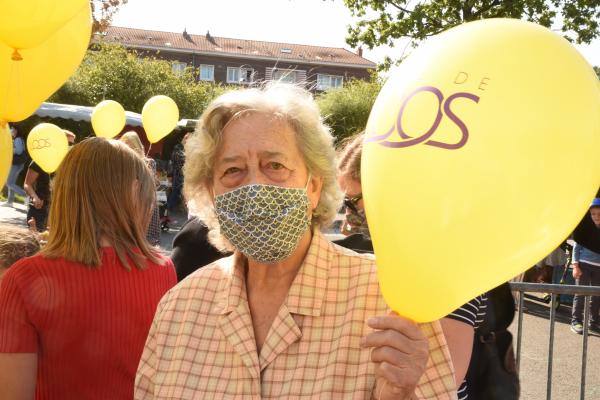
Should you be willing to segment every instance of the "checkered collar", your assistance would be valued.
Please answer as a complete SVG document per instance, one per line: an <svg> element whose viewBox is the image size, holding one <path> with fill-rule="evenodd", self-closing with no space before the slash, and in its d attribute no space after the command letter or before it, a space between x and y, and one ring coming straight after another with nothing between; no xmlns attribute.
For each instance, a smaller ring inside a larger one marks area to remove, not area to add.
<svg viewBox="0 0 600 400"><path fill-rule="evenodd" d="M325 295L327 284L327 278L334 250L333 244L325 238L318 228L314 228L312 240L306 255L288 293L285 303L290 313L295 314L314 316L320 316L322 303ZM245 281L245 270L247 263L247 257L236 251L233 256L229 258L231 273L229 281L223 291L223 295L219 303L220 314L227 314L236 309L242 300L247 301Z"/></svg>

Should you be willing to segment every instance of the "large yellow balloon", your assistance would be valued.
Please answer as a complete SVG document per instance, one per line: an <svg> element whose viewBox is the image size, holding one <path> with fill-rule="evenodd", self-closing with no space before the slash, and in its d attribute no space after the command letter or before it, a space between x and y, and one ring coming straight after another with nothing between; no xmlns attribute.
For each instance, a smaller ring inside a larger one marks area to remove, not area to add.
<svg viewBox="0 0 600 400"><path fill-rule="evenodd" d="M46 41L37 47L21 51L22 61L16 61L12 59L13 49L0 42L0 118L9 121L19 121L28 117L51 95L62 85L77 68L84 56L88 46L91 32L91 15L89 6L81 10L79 14L56 32Z"/></svg>
<svg viewBox="0 0 600 400"><path fill-rule="evenodd" d="M87 6L89 9L89 0L3 0L0 15L0 40L11 47L17 49L25 49L37 46L43 42Z"/></svg>
<svg viewBox="0 0 600 400"><path fill-rule="evenodd" d="M179 111L175 102L170 98L163 95L153 97L147 101L142 110L142 120L144 129L148 139L151 143L156 143L173 131L177 124L179 119Z"/></svg>
<svg viewBox="0 0 600 400"><path fill-rule="evenodd" d="M0 189L4 184L8 176L12 163L13 148L12 145L12 138L8 126L8 124L0 122Z"/></svg>
<svg viewBox="0 0 600 400"><path fill-rule="evenodd" d="M125 125L126 121L125 111L121 104L112 100L104 100L95 107L91 116L91 122L96 136L110 139L119 134Z"/></svg>
<svg viewBox="0 0 600 400"><path fill-rule="evenodd" d="M540 26L516 20L496 19L466 24L447 31L433 38L416 51L395 70L380 92L368 121L362 161L362 182L368 220L373 240L382 292L391 308L403 315L420 322L441 318L476 296L508 280L533 265L553 250L572 231L586 211L600 183L600 93L595 73L580 54L563 38Z"/></svg>
<svg viewBox="0 0 600 400"><path fill-rule="evenodd" d="M27 148L31 157L42 169L48 173L53 173L58 167L67 153L68 149L68 141L66 135L63 130L54 124L46 123L41 123L32 129L27 138Z"/></svg>

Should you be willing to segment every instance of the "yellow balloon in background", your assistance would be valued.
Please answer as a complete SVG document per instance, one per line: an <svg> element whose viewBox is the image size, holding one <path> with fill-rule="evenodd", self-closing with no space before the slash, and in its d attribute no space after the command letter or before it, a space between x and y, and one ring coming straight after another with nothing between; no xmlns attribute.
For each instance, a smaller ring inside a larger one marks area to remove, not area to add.
<svg viewBox="0 0 600 400"><path fill-rule="evenodd" d="M8 176L12 163L13 148L12 143L12 138L9 129L8 124L4 123L0 123L0 189L4 185Z"/></svg>
<svg viewBox="0 0 600 400"><path fill-rule="evenodd" d="M46 41L37 47L20 51L22 58L21 62L12 59L13 49L0 42L0 118L9 121L19 121L28 117L51 95L61 86L78 67L85 54L89 43L91 32L91 13L89 6L82 9L78 15L57 31Z"/></svg>
<svg viewBox="0 0 600 400"><path fill-rule="evenodd" d="M96 136L111 139L120 133L124 127L126 122L126 118L125 111L121 104L112 100L104 100L95 107L91 115L91 122Z"/></svg>
<svg viewBox="0 0 600 400"><path fill-rule="evenodd" d="M31 157L42 169L48 173L54 173L68 152L68 141L66 135L63 130L54 124L46 123L41 123L34 127L29 134L27 138L27 148Z"/></svg>
<svg viewBox="0 0 600 400"><path fill-rule="evenodd" d="M85 7L89 7L89 0L62 0L58 1L38 0L3 0L0 16L0 40L14 49L25 49L38 46L81 11Z"/></svg>
<svg viewBox="0 0 600 400"><path fill-rule="evenodd" d="M179 111L175 102L170 98L163 95L153 97L147 101L142 110L142 120L144 129L148 139L151 143L155 143L159 141L169 134L176 127L179 120Z"/></svg>
<svg viewBox="0 0 600 400"><path fill-rule="evenodd" d="M572 45L546 28L520 20L492 19L465 24L433 37L403 62L391 75L378 96L368 120L362 158L362 186L383 295L393 311L419 322L439 319L478 295L510 279L532 266L558 246L572 231L585 213L600 184L600 95L597 78L591 67Z"/></svg>

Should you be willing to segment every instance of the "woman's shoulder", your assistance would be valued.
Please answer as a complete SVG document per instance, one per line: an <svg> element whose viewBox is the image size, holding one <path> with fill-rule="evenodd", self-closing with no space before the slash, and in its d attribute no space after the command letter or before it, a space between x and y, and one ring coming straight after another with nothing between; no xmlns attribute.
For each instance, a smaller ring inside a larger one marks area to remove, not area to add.
<svg viewBox="0 0 600 400"><path fill-rule="evenodd" d="M373 254L369 253L359 253L352 249L346 248L330 241L330 253L335 264L341 268L348 269L357 269L357 272L364 273L368 270L375 273L376 271L375 258Z"/></svg>
<svg viewBox="0 0 600 400"><path fill-rule="evenodd" d="M39 278L43 278L44 276L51 277L53 276L55 269L51 267L56 264L55 260L47 258L39 254L37 254L32 256L23 258L17 261L11 266L7 270L2 279L12 278L10 279L20 285L27 285L33 282L40 282Z"/></svg>
<svg viewBox="0 0 600 400"><path fill-rule="evenodd" d="M167 293L162 303L167 304L170 302L186 299L197 298L206 298L208 292L217 294L223 290L231 278L234 260L234 256L230 256L216 261L206 266L201 267L180 282Z"/></svg>

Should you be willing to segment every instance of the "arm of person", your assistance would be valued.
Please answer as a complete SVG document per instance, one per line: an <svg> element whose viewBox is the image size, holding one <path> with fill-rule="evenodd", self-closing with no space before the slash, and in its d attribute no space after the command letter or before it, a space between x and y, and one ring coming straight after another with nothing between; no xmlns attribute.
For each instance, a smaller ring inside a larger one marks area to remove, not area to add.
<svg viewBox="0 0 600 400"><path fill-rule="evenodd" d="M579 245L576 241L573 248L573 253L572 264L573 270L572 274L574 279L577 280L581 277L582 273L581 269L579 268L579 264L581 249L581 245Z"/></svg>
<svg viewBox="0 0 600 400"><path fill-rule="evenodd" d="M33 353L0 353L0 399L7 400L34 400L37 374L37 354Z"/></svg>
<svg viewBox="0 0 600 400"><path fill-rule="evenodd" d="M375 364L376 383L371 398L378 400L396 399L403 400L412 400L417 398L415 391L419 382L425 371L429 357L429 341L417 324L394 313L388 315L369 318L368 325L376 331L364 337L361 343L363 347L371 348L371 359Z"/></svg>
<svg viewBox="0 0 600 400"><path fill-rule="evenodd" d="M474 335L474 327L468 324L449 318L442 318L441 324L447 343L449 349L455 372L455 379L457 387L460 387L466 375L471 358Z"/></svg>
<svg viewBox="0 0 600 400"><path fill-rule="evenodd" d="M4 275L0 287L0 400L30 400L34 399L37 375L37 349L38 337L33 324L30 320L27 305L17 282L15 271L19 266L14 264Z"/></svg>
<svg viewBox="0 0 600 400"><path fill-rule="evenodd" d="M38 196L33 187L39 176L38 172L37 172L31 168L28 168L25 178L23 187L26 193L31 197L34 204L34 207L39 208L43 207L43 202Z"/></svg>

